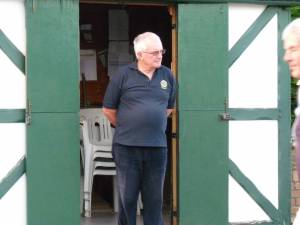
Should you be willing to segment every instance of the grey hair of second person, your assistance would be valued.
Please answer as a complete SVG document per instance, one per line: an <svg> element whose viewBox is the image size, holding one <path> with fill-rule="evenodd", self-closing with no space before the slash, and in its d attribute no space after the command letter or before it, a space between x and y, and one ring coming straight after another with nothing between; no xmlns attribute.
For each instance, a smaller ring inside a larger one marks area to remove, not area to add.
<svg viewBox="0 0 300 225"><path fill-rule="evenodd" d="M282 40L284 41L289 37L287 36L294 35L296 38L297 36L297 41L300 46L300 18L298 18L294 20L287 25L283 31L282 36Z"/></svg>
<svg viewBox="0 0 300 225"><path fill-rule="evenodd" d="M146 50L146 48L145 41L150 39L151 40L156 40L154 39L161 41L160 37L156 34L152 32L147 32L140 34L137 36L135 38L133 42L134 46L134 50L136 54L139 52Z"/></svg>

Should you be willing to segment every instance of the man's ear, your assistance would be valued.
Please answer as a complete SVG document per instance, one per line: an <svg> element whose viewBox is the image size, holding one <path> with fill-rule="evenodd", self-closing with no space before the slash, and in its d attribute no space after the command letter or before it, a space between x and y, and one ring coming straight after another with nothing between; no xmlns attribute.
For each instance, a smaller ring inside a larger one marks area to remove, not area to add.
<svg viewBox="0 0 300 225"><path fill-rule="evenodd" d="M136 58L139 59L142 57L142 53L141 52L137 52L136 54Z"/></svg>

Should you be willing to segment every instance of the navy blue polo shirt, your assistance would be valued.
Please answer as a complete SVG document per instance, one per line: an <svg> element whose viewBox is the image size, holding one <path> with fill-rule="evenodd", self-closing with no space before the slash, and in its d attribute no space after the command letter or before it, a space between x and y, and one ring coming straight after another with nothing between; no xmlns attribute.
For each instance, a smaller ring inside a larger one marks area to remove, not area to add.
<svg viewBox="0 0 300 225"><path fill-rule="evenodd" d="M165 132L167 124L167 109L171 109L174 107L176 86L174 78L171 71L167 67L162 66L155 71L151 80L145 75L137 69L137 63L133 63L121 68L112 78L107 88L104 99L103 106L106 108L117 110L117 117L116 128L113 142L116 143L129 146L137 146L166 147L167 144Z"/></svg>

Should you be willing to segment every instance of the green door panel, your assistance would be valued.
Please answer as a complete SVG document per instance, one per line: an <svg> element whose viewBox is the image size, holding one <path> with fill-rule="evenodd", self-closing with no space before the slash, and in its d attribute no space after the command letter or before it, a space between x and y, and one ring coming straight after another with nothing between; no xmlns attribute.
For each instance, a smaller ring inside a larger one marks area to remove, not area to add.
<svg viewBox="0 0 300 225"><path fill-rule="evenodd" d="M205 109L203 110L213 109L224 110L224 102L227 95L227 77L225 72L227 69L227 45L228 41L227 28L227 4L180 4L178 10L178 47L179 63L178 68L180 87L179 97L180 103L179 107L186 110L192 110Z"/></svg>
<svg viewBox="0 0 300 225"><path fill-rule="evenodd" d="M26 112L31 115L31 122L27 127L27 160L26 164L27 180L27 211L28 225L80 225L80 204L79 199L80 193L79 189L80 185L79 136L79 30L78 0L45 0L41 1L26 0L27 51L26 63L28 108Z"/></svg>
<svg viewBox="0 0 300 225"><path fill-rule="evenodd" d="M227 97L227 63L228 57L227 36L227 4L179 4L178 9L178 65L179 93L178 99L179 123L179 225L228 225L228 122L219 120L219 114L224 112L224 103Z"/></svg>
<svg viewBox="0 0 300 225"><path fill-rule="evenodd" d="M78 98L79 94L79 26L78 1L62 0L45 0L41 1L27 0L26 5L27 47L27 74L28 83L27 85L28 93L27 97L32 104L32 112L74 112L78 110L79 106Z"/></svg>
<svg viewBox="0 0 300 225"><path fill-rule="evenodd" d="M79 162L80 164L79 133L78 125L79 118L78 114L72 113L32 113L32 123L27 129L27 150L27 195L28 225L80 225L80 200L79 202L80 173Z"/></svg>
<svg viewBox="0 0 300 225"><path fill-rule="evenodd" d="M180 207L180 225L203 225L223 225L228 224L228 159L227 152L228 140L227 136L228 122L220 122L218 115L221 111L185 111L180 113L180 117L179 121L180 127L180 133L179 156L180 160L179 171L180 183L179 187L180 193L179 197Z"/></svg>

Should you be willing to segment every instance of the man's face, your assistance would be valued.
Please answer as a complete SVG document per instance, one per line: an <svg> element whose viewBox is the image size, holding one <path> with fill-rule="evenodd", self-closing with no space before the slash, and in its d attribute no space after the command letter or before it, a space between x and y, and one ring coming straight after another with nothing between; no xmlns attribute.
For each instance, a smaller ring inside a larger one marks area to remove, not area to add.
<svg viewBox="0 0 300 225"><path fill-rule="evenodd" d="M290 34L286 39L284 42L284 47L285 51L284 60L288 63L290 70L291 75L293 78L300 79L300 44L299 44L295 35Z"/></svg>
<svg viewBox="0 0 300 225"><path fill-rule="evenodd" d="M160 41L161 40L147 40L146 45L146 49L140 53L139 61L144 65L149 68L153 69L155 68L159 68L161 65L162 60L162 56L164 52L162 44Z"/></svg>

